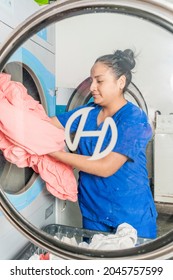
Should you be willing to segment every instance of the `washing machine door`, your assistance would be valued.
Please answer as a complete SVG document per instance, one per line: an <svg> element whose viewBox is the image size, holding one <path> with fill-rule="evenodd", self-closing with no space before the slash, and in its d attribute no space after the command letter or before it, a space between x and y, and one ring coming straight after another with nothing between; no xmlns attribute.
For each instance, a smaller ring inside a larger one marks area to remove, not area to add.
<svg viewBox="0 0 173 280"><path fill-rule="evenodd" d="M173 44L173 7L169 1L135 1L131 0L127 1L110 1L94 0L92 1L64 1L56 2L44 8L20 25L3 45L0 50L1 64L1 70L4 68L10 57L17 48L29 37L42 28L55 22L58 24L63 23L67 24L76 18L82 21L84 18L85 26L88 26L88 34L86 29L82 28L83 37L91 36L92 30L95 25L99 34L98 26L115 17L116 24L109 26L111 31L111 37L115 35L112 30L116 27L119 31L121 25L122 29L115 37L117 44L123 40L122 46L129 44L129 40L133 39L130 44L137 45L142 62L139 66L136 76L135 84L131 85L130 97L147 112L153 123L153 127L155 127L155 112L158 111L168 114L172 113L172 92L173 88L172 83L172 66L169 62L173 60L172 48ZM88 250L77 246L73 246L57 240L31 224L22 216L9 201L1 187L0 192L0 203L1 209L12 224L33 243L49 252L53 253L63 259L150 259L173 259L173 239L172 216L172 208L173 202L168 204L163 205L163 214L169 216L169 226L165 233L165 226L159 237L146 243L130 249L105 251L95 250ZM70 99L67 110L74 106L73 102L78 105L78 102L81 97L79 93L80 86ZM142 97L138 98L133 91L135 87L139 88L138 94L142 92ZM79 103L87 103L90 97L85 95ZM63 84L64 74L62 78L59 82ZM74 65L69 62L70 57L68 57L68 65ZM64 48L65 58L67 58L67 53ZM103 30L101 29L101 35L103 38ZM77 50L75 60L79 54ZM63 44L62 49L66 46L70 46ZM98 34L94 31L94 37ZM111 50L115 47L111 45ZM86 51L89 52L89 47ZM139 74L142 70L142 75Z"/></svg>

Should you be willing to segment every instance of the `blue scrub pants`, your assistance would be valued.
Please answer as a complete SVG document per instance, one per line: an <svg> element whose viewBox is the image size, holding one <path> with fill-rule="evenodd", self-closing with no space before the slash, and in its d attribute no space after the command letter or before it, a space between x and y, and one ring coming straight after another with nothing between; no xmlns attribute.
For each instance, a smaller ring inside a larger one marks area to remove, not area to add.
<svg viewBox="0 0 173 280"><path fill-rule="evenodd" d="M155 221L155 219L149 221L145 224L141 225L140 229L139 227L138 230L138 237L145 238L153 239L157 237L157 225ZM105 232L114 233L116 232L117 228L112 227L105 224L93 221L87 218L83 217L83 228L90 230L101 231Z"/></svg>

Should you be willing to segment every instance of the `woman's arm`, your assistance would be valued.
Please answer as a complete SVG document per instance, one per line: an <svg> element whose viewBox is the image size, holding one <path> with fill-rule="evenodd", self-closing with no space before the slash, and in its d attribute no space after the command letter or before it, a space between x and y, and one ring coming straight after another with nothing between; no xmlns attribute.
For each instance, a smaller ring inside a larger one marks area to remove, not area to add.
<svg viewBox="0 0 173 280"><path fill-rule="evenodd" d="M128 159L127 157L121 154L114 152L112 152L103 158L95 160L89 160L89 156L80 155L71 153L61 152L54 152L49 154L49 155L62 162L66 164L70 165L79 170L95 175L103 177L107 177L110 176L116 172Z"/></svg>
<svg viewBox="0 0 173 280"><path fill-rule="evenodd" d="M62 125L56 116L52 117L50 117L51 121L52 124L58 128L63 129L64 129L63 125Z"/></svg>

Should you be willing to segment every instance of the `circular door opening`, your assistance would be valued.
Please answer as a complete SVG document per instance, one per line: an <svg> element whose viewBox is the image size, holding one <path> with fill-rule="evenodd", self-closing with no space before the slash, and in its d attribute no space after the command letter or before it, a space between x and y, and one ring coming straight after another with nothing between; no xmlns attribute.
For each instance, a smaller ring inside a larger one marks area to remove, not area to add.
<svg viewBox="0 0 173 280"><path fill-rule="evenodd" d="M90 91L90 87L91 81L89 77L79 84L79 85L73 92L68 102L66 107L66 111L69 111L74 109L91 101L92 101L92 95ZM125 98L139 107L147 114L148 114L148 110L147 105L143 96L141 92L137 86L136 86L132 81L128 87L128 88L124 94L125 94ZM147 150L147 165L150 182L151 188L153 193L153 155L152 157L153 149L153 139L148 143Z"/></svg>
<svg viewBox="0 0 173 280"><path fill-rule="evenodd" d="M32 34L38 30L40 23L40 28L57 20L61 21L63 19L86 13L95 13L99 12L99 6L102 13L103 12L121 13L123 14L136 16L151 22L168 31L173 32L172 12L169 11L168 7L162 5L158 5L157 1L152 1L141 7L143 1L128 1L129 6L126 1L117 1L118 6L111 1L74 1L71 3L65 1L64 5L56 3L52 7L48 7L47 12L41 12L32 18L32 22L25 22L20 31L20 27L16 32L18 42L15 37L16 44L15 48L28 37L27 36ZM127 252L123 251L116 251L112 253L108 252L102 257L108 258L114 258L127 257L129 256L136 259L148 259L160 257L164 258L168 254L171 252L173 244L172 231L171 231L162 237L141 248L135 248ZM63 258L75 258L86 259L88 255L87 253L67 245L66 249L63 244L59 244L49 239L49 237L42 235L41 232L27 225L25 221L21 221L16 215L16 227L29 238L37 244L55 253ZM3 60L3 64L14 51L13 44L14 36L9 43L10 47L5 51L1 50ZM101 253L96 254L94 252L87 258L101 257ZM6 213L10 214L10 208ZM6 209L4 206L4 213ZM157 5L152 3L157 3ZM4 46L4 48L8 45Z"/></svg>

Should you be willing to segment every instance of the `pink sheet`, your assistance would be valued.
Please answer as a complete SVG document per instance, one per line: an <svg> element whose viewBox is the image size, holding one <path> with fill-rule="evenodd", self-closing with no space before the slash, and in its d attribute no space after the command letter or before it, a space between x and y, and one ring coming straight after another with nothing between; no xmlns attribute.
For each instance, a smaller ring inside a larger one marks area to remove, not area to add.
<svg viewBox="0 0 173 280"><path fill-rule="evenodd" d="M43 107L40 103L32 98L27 92L26 88L21 83L17 82L11 81L11 76L0 72L0 148L3 152L5 159L21 168L26 167L31 167L35 172L40 174L41 178L46 182L46 186L49 192L60 199L75 201L77 200L77 183L71 167L65 164L61 163L45 154L55 151L64 150L65 144L64 140L65 136L64 130L56 128L51 122L50 118L47 116Z"/></svg>

